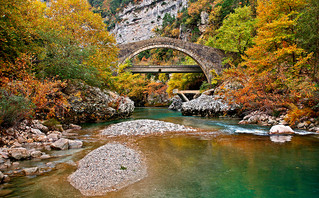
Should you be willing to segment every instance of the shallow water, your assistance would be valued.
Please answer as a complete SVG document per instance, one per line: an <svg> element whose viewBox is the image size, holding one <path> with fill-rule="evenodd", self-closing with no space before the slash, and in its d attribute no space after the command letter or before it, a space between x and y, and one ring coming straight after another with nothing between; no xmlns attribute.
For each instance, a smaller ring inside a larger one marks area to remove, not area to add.
<svg viewBox="0 0 319 198"><path fill-rule="evenodd" d="M79 138L85 141L85 148L66 152L51 152L56 155L65 155L50 160L64 162L71 159L76 161L95 148L108 142L116 141L127 142L144 154L148 167L148 177L132 185L118 191L109 193L105 197L200 197L299 197L319 197L319 135L293 136L289 142L281 143L272 142L265 134L270 128L253 125L241 126L236 124L239 120L231 119L212 119L196 117L182 117L179 112L170 111L162 108L138 108L130 120L143 118L152 119L157 119L204 129L207 133L195 134L169 134L161 136L135 137L108 139L97 139L98 130L111 123L115 122L85 125L85 130L79 132ZM14 178L4 189L14 191L5 197L84 197L65 180L76 168L66 164L59 164L57 170L44 174L46 175L31 178L23 177ZM31 166L40 162L26 162ZM241 134L243 133L255 133L257 130L257 134Z"/></svg>

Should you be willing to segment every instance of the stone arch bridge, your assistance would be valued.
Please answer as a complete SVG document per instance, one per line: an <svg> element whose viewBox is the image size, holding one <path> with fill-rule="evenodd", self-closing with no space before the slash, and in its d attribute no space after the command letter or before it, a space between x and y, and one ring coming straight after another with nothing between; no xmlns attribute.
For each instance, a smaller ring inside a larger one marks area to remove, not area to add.
<svg viewBox="0 0 319 198"><path fill-rule="evenodd" d="M180 51L186 54L192 58L197 62L198 66L193 66L193 71L197 71L195 67L199 66L202 71L205 75L208 81L211 82L212 77L211 70L214 69L217 74L220 74L223 68L222 61L225 56L226 56L224 50L217 49L202 45L184 41L177 39L168 38L164 37L158 37L150 39L131 43L123 44L118 46L120 50L119 55L119 64L123 64L126 59L130 59L142 52L146 50L157 48L167 48ZM184 66L184 67L180 73L192 73L191 66ZM161 69L158 69L158 73L162 72ZM134 69L134 66L130 68L130 69ZM148 67L147 65L143 67ZM170 73L175 73L174 71ZM135 73L139 73L138 71Z"/></svg>

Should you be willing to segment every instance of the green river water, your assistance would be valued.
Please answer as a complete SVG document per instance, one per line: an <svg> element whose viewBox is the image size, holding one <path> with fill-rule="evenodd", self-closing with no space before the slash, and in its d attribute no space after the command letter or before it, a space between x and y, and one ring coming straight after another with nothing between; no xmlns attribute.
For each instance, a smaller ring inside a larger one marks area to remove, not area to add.
<svg viewBox="0 0 319 198"><path fill-rule="evenodd" d="M77 161L94 149L109 142L128 142L135 148L142 152L148 165L148 177L134 184L115 192L109 193L102 197L139 197L143 198L154 197L158 198L207 197L237 198L242 197L268 197L272 198L281 197L303 197L308 198L319 197L319 135L294 135L289 142L281 143L271 141L270 137L265 134L270 128L253 125L247 126L237 125L238 120L232 119L216 119L181 116L180 112L176 112L161 108L137 108L131 118L126 120L146 118L166 121L204 129L206 133L196 134L170 134L158 136L116 138L110 139L100 139L97 132L111 123L121 122L125 120L107 123L93 124L87 124L77 137L85 142L83 149L64 151L52 151L51 155L58 157L45 161L26 161L21 164L28 166L40 165L51 161L66 162L70 160ZM3 188L3 197L30 197L34 198L59 197L84 197L67 182L67 176L73 172L75 167L62 163L57 166L58 169L36 177L28 177L24 176L13 178L11 182Z"/></svg>

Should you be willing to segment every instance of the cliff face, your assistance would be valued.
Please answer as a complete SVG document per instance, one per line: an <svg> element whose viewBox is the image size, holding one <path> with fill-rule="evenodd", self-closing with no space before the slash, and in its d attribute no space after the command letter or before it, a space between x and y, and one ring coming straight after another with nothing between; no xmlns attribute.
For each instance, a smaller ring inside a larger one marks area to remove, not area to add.
<svg viewBox="0 0 319 198"><path fill-rule="evenodd" d="M120 23L117 23L111 33L113 33L116 39L119 44L133 42L148 39L156 35L155 33L151 30L157 26L161 26L165 14L169 14L176 17L177 13L187 6L188 0L173 0L169 1L161 0L145 0L139 4L134 5L130 4L119 13L118 14L119 20L120 18Z"/></svg>

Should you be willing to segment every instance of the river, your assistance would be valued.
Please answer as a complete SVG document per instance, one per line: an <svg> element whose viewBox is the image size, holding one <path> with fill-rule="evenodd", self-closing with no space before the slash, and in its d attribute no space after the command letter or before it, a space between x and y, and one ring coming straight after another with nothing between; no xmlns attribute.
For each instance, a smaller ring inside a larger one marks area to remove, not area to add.
<svg viewBox="0 0 319 198"><path fill-rule="evenodd" d="M163 108L137 108L131 118L127 120L147 118L166 121L204 129L206 133L196 134L170 134L158 136L113 138L109 139L102 139L98 136L99 130L113 123L125 121L121 120L112 122L95 124L85 124L77 137L84 141L84 149L64 151L52 151L51 155L58 157L45 161L28 161L22 162L27 166L41 165L50 161L63 162L57 166L57 170L52 171L40 176L30 177L21 176L13 179L9 184L4 187L3 192L7 193L6 197L28 197L32 198L69 197L84 197L67 182L67 178L76 168L66 163L70 160L77 161L94 149L109 142L127 142L135 148L142 152L146 159L148 166L148 177L136 183L118 191L109 193L103 197L153 197L160 198L171 197L175 198L194 197L269 197L273 198L280 197L319 197L319 135L294 135L289 142L280 143L271 141L270 137L265 135L269 128L255 125L240 126L236 124L239 120L222 118L217 119L181 116L180 112L171 111Z"/></svg>

